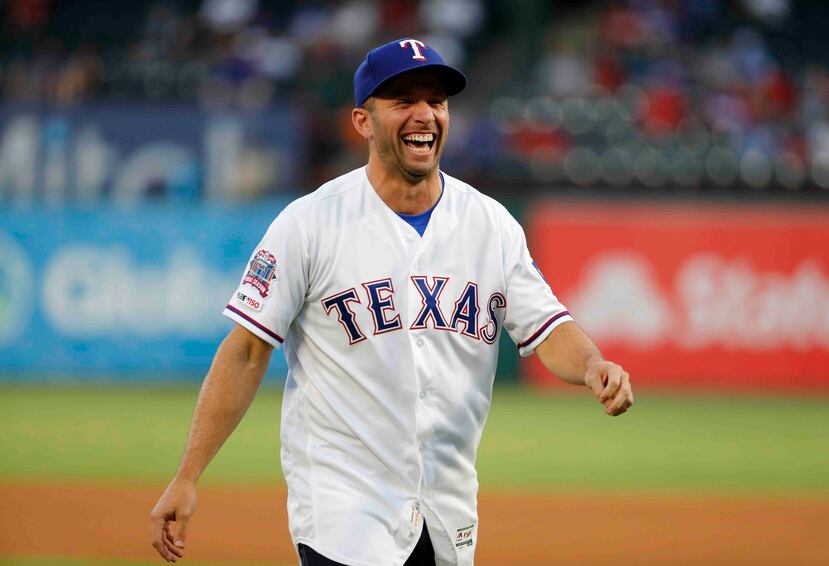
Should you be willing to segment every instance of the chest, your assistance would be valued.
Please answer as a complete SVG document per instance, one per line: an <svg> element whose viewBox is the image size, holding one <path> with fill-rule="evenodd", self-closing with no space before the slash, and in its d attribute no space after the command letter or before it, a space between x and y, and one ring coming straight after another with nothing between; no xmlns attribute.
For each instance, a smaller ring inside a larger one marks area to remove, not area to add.
<svg viewBox="0 0 829 566"><path fill-rule="evenodd" d="M352 344L372 336L396 332L427 331L448 331L470 340L494 341L498 323L506 306L501 248L494 231L474 228L460 219L434 217L423 238L398 218L365 219L361 222L331 230L318 241L306 305L319 321L338 324Z"/></svg>

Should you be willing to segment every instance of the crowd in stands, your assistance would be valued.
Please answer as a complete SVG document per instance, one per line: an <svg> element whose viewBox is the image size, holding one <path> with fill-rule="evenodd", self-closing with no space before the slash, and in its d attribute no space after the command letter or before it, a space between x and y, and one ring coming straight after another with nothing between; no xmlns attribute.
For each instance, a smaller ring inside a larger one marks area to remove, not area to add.
<svg viewBox="0 0 829 566"><path fill-rule="evenodd" d="M364 161L365 149L350 127L353 71L368 49L384 41L409 35L423 39L468 73L470 88L452 102L452 132L444 161L445 170L476 184L519 190L625 189L647 191L804 194L829 190L829 70L820 33L829 20L829 10L818 3L796 6L786 0L623 0L612 2L512 2L492 0L350 0L346 1L188 0L117 4L98 1L9 0L4 11L0 83L4 105L43 104L59 108L108 101L192 104L207 110L263 111L276 104L290 105L304 117L307 128L303 188L308 189Z"/></svg>

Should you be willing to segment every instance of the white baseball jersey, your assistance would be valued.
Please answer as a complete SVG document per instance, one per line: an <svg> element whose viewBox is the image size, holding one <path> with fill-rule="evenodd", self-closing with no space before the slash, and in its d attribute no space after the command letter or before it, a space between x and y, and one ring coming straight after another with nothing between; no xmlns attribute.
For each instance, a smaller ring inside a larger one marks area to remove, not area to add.
<svg viewBox="0 0 829 566"><path fill-rule="evenodd" d="M404 564L420 536L424 518L428 526L438 565L472 565L477 535L477 480L474 460L490 404L501 327L506 329L524 357L530 354L556 326L571 319L532 262L521 227L500 204L458 180L444 175L444 189L422 237L380 199L361 168L327 183L313 193L293 202L277 217L254 252L240 285L223 313L276 348L284 344L289 369L282 408L282 465L288 487L289 528L295 545L301 542L335 561L356 566L398 566Z"/></svg>

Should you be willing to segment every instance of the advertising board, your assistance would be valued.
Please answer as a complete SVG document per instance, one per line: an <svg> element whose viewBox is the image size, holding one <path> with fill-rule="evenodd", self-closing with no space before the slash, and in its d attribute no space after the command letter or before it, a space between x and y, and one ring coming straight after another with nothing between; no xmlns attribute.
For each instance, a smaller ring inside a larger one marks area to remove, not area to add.
<svg viewBox="0 0 829 566"><path fill-rule="evenodd" d="M290 107L276 105L262 112L208 112L185 106L102 103L61 109L26 108L0 105L0 205L57 207L72 203L133 205L150 200L179 203L192 203L201 201L242 202L291 191L297 185L303 159L304 131L300 114Z"/></svg>
<svg viewBox="0 0 829 566"><path fill-rule="evenodd" d="M530 251L558 296L611 360L619 360L640 384L751 388L829 388L829 209L779 205L583 204L548 201L530 208L526 223ZM533 381L544 383L554 382L537 362L529 361L525 368Z"/></svg>
<svg viewBox="0 0 829 566"><path fill-rule="evenodd" d="M0 371L5 379L30 379L39 375L47 377L64 373L80 379L108 379L118 372L123 378L150 379L172 379L176 372L205 372L218 345L234 324L220 313L239 282L249 255L286 201L266 201L254 207L228 208L194 206L146 207L128 211L105 209L62 211L3 211L0 215ZM284 375L285 363L280 351L272 356L272 373Z"/></svg>

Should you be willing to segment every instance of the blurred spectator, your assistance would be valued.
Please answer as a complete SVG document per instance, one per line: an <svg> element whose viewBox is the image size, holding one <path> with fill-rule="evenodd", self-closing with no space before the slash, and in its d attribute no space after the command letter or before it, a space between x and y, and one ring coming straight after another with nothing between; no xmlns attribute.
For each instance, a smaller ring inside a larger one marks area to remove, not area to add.
<svg viewBox="0 0 829 566"><path fill-rule="evenodd" d="M11 32L23 35L35 34L41 30L46 24L48 13L48 0L18 0L7 3L8 17L7 27Z"/></svg>
<svg viewBox="0 0 829 566"><path fill-rule="evenodd" d="M200 12L200 16L206 24L207 29L218 34L223 34L236 32L251 21L255 15L258 8L258 0L204 0Z"/></svg>

